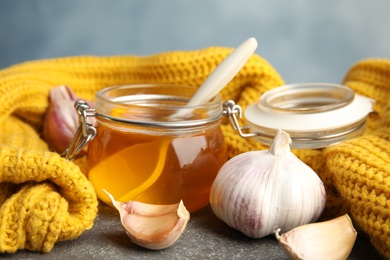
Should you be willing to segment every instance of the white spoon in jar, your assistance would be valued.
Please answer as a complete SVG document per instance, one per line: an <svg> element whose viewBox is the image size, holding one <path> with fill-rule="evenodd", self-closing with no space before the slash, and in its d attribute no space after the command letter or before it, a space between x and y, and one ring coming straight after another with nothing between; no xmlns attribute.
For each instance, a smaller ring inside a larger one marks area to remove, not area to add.
<svg viewBox="0 0 390 260"><path fill-rule="evenodd" d="M255 38L251 37L244 42L239 46L230 54L216 67L199 88L194 95L186 105L186 107L196 106L204 104L215 96L229 83L245 64L254 52L258 46L257 42ZM172 117L185 116L189 111L185 110L181 110L170 116Z"/></svg>

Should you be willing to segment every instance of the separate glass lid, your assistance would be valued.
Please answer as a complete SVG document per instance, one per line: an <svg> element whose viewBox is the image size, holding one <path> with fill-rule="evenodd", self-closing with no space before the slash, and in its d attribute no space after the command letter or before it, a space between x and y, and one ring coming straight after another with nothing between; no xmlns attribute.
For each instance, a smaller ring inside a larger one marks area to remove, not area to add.
<svg viewBox="0 0 390 260"><path fill-rule="evenodd" d="M301 84L292 84L276 88L263 94L258 101L248 106L244 113L249 125L250 131L256 133L255 138L265 144L270 145L277 129L282 129L290 134L292 141L292 148L305 149L312 149L325 147L332 144L361 135L364 132L367 115L372 111L372 105L374 100L354 93L352 89L342 85L323 83L305 83Z"/></svg>

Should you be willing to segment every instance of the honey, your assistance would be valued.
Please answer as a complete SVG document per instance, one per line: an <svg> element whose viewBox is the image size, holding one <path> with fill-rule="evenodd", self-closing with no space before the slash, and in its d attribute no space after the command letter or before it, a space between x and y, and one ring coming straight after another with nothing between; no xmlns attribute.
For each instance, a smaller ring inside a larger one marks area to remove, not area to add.
<svg viewBox="0 0 390 260"><path fill-rule="evenodd" d="M227 156L225 146L219 145L224 142L222 134L218 127L203 135L172 137L133 134L120 132L103 125L97 128L98 133L94 141L90 143L88 158L90 169L88 177L94 186L99 197L108 204L111 200L103 193L104 188L120 201L134 200L154 204L169 204L176 203L182 200L189 211L195 211L208 204L210 187L219 169L226 160Z"/></svg>
<svg viewBox="0 0 390 260"><path fill-rule="evenodd" d="M227 160L227 151L220 125L222 109L219 99L212 101L212 105L202 106L197 110L191 109L191 118L174 118L170 117L177 110L171 108L182 107L186 100L182 101L176 99L172 100L172 95L177 96L177 87L163 87L163 94L159 92L157 96L149 93L151 89L141 85L135 92L135 101L131 90L126 90L126 98L118 97L124 95L124 90L116 91L114 95L105 93L105 100L108 95L111 102L97 103L97 136L89 143L88 152L89 178L93 185L99 198L110 205L110 199L102 189L108 190L118 201L126 202L132 200L154 204L170 204L177 203L182 199L188 211L193 212L209 204L209 192L212 184L220 168ZM181 87L181 95L192 95L193 88L186 94L187 88ZM151 87L154 92L155 87Z"/></svg>

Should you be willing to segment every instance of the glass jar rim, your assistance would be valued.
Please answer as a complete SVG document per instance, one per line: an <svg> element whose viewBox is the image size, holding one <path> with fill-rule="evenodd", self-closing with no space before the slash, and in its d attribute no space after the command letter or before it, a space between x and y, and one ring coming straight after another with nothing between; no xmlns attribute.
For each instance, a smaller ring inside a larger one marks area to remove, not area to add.
<svg viewBox="0 0 390 260"><path fill-rule="evenodd" d="M95 104L96 116L105 118L107 120L124 123L146 126L175 128L199 126L219 120L222 116L222 101L219 95L217 95L204 104L195 106L185 106L197 89L197 87L188 85L160 84L128 84L108 87L97 92L95 99ZM159 117L153 116L153 112L162 115ZM119 113L112 113L116 111Z"/></svg>
<svg viewBox="0 0 390 260"><path fill-rule="evenodd" d="M270 110L285 113L315 113L328 111L344 107L351 103L354 99L354 90L342 85L329 83L301 83L299 84L290 84L279 87L266 92L260 98L259 105Z"/></svg>

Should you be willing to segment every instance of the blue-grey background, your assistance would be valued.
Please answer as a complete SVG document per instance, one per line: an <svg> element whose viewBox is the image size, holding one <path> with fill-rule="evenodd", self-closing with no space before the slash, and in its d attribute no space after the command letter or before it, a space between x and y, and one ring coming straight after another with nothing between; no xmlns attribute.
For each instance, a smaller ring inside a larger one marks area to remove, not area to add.
<svg viewBox="0 0 390 260"><path fill-rule="evenodd" d="M268 60L278 71L287 83L318 81L339 83L350 67L359 60L369 58L390 58L390 0L219 0L0 0L0 69L24 61L47 58L80 55L148 55L173 50L194 50L216 45L235 47L252 35L258 40L259 46L256 52Z"/></svg>

